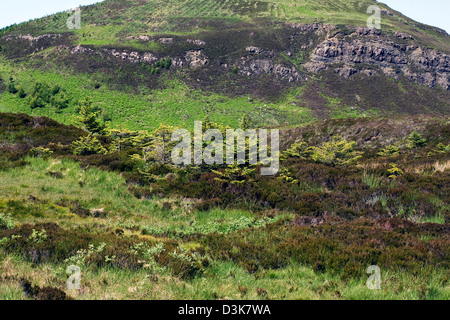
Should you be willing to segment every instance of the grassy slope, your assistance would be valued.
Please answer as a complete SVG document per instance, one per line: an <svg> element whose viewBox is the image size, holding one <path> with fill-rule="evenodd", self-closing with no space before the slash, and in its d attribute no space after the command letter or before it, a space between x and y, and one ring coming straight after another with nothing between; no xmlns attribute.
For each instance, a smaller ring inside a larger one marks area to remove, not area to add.
<svg viewBox="0 0 450 320"><path fill-rule="evenodd" d="M70 97L73 101L69 107L60 112L50 107L39 109L31 110L28 104L28 99L21 99L16 95L5 92L0 95L0 112L22 112L34 115L47 116L67 124L72 124L74 119L72 115L76 114L76 102L84 97L89 96L95 105L103 110L103 115L109 118L113 127L125 127L131 130L153 129L162 123L178 126L192 127L194 121L202 120L209 113L212 120L220 123L224 123L237 128L240 120L244 114L252 114L252 118L257 125L283 125L287 123L297 125L309 122L314 119L309 109L291 106L290 102L300 92L301 88L292 91L282 100L275 103L251 100L249 96L237 97L229 97L216 93L204 93L199 90L195 90L177 79L166 79L165 88L151 93L147 92L139 95L111 89L103 85L98 91L94 87L98 82L87 74L70 75L53 72L46 72L24 68L16 68L11 64L0 58L0 77L13 76L19 84L28 91L31 91L35 82L42 82L52 84L59 84L68 91Z"/></svg>
<svg viewBox="0 0 450 320"><path fill-rule="evenodd" d="M134 184L126 184L125 173L107 172L94 168L81 168L76 162L58 157L48 159L24 158L29 163L24 166L0 170L0 213L10 213L18 228L13 231L19 233L30 224L30 228L42 228L43 223L56 223L74 238L49 239L43 244L24 244L39 249L41 245L51 246L54 242L82 244L77 239L87 239L88 243L98 245L100 241L109 241L109 256L121 253L120 241L163 243L173 250L175 245L206 254L212 260L199 276L186 280L165 261L135 270L93 263L83 266L82 277L83 290L72 292L65 289L67 259L81 247L70 248L62 257L50 250L57 261L31 262L33 251L7 246L3 235L8 231L0 230L0 267L2 278L0 285L0 299L22 299L22 291L17 280L23 277L32 279L34 285L56 287L79 299L383 299L449 299L448 275L445 268L448 251L448 207L447 200L449 155L426 155L439 142L448 143L448 121L416 118L397 122L369 119L330 120L321 124L285 132L292 137L303 134L313 146L329 135L339 133L346 137L355 139L363 151L373 145L378 151L379 145L366 137L377 129L394 139L389 143L399 143L415 128L429 141L427 147L414 154L402 147L402 156L387 158L379 157L364 159L360 165L338 169L310 163L292 164L283 161L283 169L299 175L300 185L289 190L305 200L323 196L328 199L328 212L348 213L347 204L342 212L337 203L345 196L353 196L352 204L364 203L367 196L375 204L374 213L390 210L397 219L339 219L321 226L293 226L290 221L304 214L313 215L313 206L304 206L302 213L281 209L252 212L239 208L223 210L217 207L203 211L192 208L197 199L182 198L169 191L163 199L160 195L137 199L130 192ZM0 151L6 155L20 149L20 143L35 145L41 128L34 126L33 119L25 116L8 116L0 126L5 142ZM367 290L365 269L372 262L375 258L382 268L382 291ZM385 177L386 163L395 162L406 172L408 178L391 181ZM79 210L104 209L104 216L79 216ZM271 179L283 194L292 183ZM316 267L319 259L327 263L326 272ZM249 273L250 263L256 263L258 270ZM46 131L59 132L53 123ZM50 141L57 142L60 137L49 136ZM151 193L158 185L146 186ZM424 209L428 211L425 217L418 214ZM385 225L393 225L393 230L387 231ZM307 178L310 174L319 176L313 179ZM28 125L14 127L12 123ZM367 130L356 130L359 125ZM59 177L50 173L61 172ZM70 135L80 134L72 130ZM325 189L324 183L332 184Z"/></svg>
<svg viewBox="0 0 450 320"><path fill-rule="evenodd" d="M205 0L152 0L148 1L138 0L109 0L96 4L83 7L85 28L89 28L98 23L104 26L99 26L104 36L111 35L110 41L120 31L132 34L153 31L157 33L169 33L198 31L196 27L188 24L190 19L221 19L234 23L241 21L252 22L267 18L274 21L309 23L323 23L337 25L344 25L365 26L368 18L367 9L370 5L377 5L396 14L394 16L383 14L383 28L392 31L409 31L415 28L419 28L435 38L437 42L445 38L439 32L433 32L434 28L418 23L391 9L384 4L373 0L280 0L267 1L257 0L221 0L217 1ZM39 34L54 32L66 32L65 23L68 13L60 13L25 23L14 29L18 32L29 31ZM89 29L80 29L78 34L86 33Z"/></svg>
<svg viewBox="0 0 450 320"><path fill-rule="evenodd" d="M441 284L446 274L440 269L426 274L427 282L425 290L422 275L415 276L401 272L382 270L382 291L368 290L363 277L343 282L337 275L313 272L310 267L293 263L281 269L275 270L264 269L252 275L233 262L213 261L202 276L189 281L177 279L167 268L154 266L148 270L131 271L112 268L100 268L88 267L82 269L82 291L70 291L65 289L66 276L65 272L66 264L43 263L33 264L17 255L5 254L0 248L0 269L4 279L0 285L0 299L22 299L22 290L14 279L32 276L34 285L60 288L77 299L240 299L426 299L450 299L450 290ZM66 160L27 159L31 165L1 172L2 185L0 191L0 211L12 211L16 224L55 222L66 230L82 230L92 233L119 228L127 229L125 236L136 236L135 241L155 238L128 231L133 226L157 225L171 230L195 223L205 226L215 221L228 226L237 218L252 217L250 212L214 209L208 212L195 212L187 214L183 209L163 210L155 200L137 200L128 193L122 177L115 173L106 173L96 169L82 170L76 163ZM58 203L62 201L76 201L89 208L106 208L107 218L79 217ZM44 174L49 171L62 171L64 179L52 179ZM196 242L184 242L183 246L196 247ZM258 294L258 289L264 289L268 295ZM39 200L30 201L30 194ZM84 186L80 188L79 181L84 181ZM156 241L169 241L163 237ZM247 288L245 294L240 288Z"/></svg>

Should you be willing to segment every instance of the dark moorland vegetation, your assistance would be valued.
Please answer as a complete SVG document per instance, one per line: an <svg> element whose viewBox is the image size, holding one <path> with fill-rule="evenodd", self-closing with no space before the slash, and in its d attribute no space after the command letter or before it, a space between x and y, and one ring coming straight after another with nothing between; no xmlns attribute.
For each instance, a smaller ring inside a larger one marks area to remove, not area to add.
<svg viewBox="0 0 450 320"><path fill-rule="evenodd" d="M296 298L300 297L319 298L431 298L448 299L449 224L450 218L449 198L450 124L447 118L402 117L394 119L335 120L281 132L294 139L284 147L280 173L275 177L263 177L253 166L215 167L176 167L167 162L159 146L172 127L162 125L152 133L110 130L103 135L97 135L44 118L15 114L0 114L0 124L2 169L0 176L5 183L0 190L2 273L6 284L0 287L1 294L8 298L32 265L55 269L54 278L32 284L64 291L64 276L59 269L75 263L85 270L87 277L131 277L129 271L138 272L133 276L147 278L143 284L130 285L146 297L170 298L168 293L154 293L159 288L176 291L177 297L187 297L190 293L199 298L223 298L223 294L237 298ZM373 293L364 287L365 271L369 265L379 265L388 276L383 283L386 287L382 293ZM100 297L112 290L120 297L132 297L126 288L97 288L93 278L84 283L91 291L78 292L79 297ZM285 275L286 270L295 273L313 270L311 284L298 286L295 279ZM218 280L221 284L199 290L200 281L214 282ZM227 283L232 286L224 294L218 287ZM368 139L372 130L382 132L382 138L375 135ZM206 126L222 128L218 125L205 119ZM113 195L96 198L110 189ZM180 284L171 283L171 277L179 278ZM288 285L286 291L274 283ZM11 269L12 258L16 266Z"/></svg>

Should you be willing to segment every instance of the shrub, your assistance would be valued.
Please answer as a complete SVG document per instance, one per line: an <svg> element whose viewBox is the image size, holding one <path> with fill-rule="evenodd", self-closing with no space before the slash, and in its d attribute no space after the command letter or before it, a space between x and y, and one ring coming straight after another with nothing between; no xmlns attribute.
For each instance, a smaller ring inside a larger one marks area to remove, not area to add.
<svg viewBox="0 0 450 320"><path fill-rule="evenodd" d="M69 105L69 99L65 93L63 92L60 93L60 94L53 96L50 100L51 105L60 110L67 108Z"/></svg>
<svg viewBox="0 0 450 320"><path fill-rule="evenodd" d="M306 142L302 141L297 141L287 150L283 153L283 158L285 159L290 158L309 159L313 153L314 149L313 147L309 147Z"/></svg>
<svg viewBox="0 0 450 320"><path fill-rule="evenodd" d="M45 83L36 82L38 83L35 83L31 96L41 99L45 102L48 103L50 100L51 95L52 97L52 91L49 85Z"/></svg>
<svg viewBox="0 0 450 320"><path fill-rule="evenodd" d="M31 298L35 300L53 301L60 300L74 300L69 296L67 296L65 292L59 289L52 287L48 287L40 288L39 286L35 286L29 281L23 278L19 282L25 296Z"/></svg>
<svg viewBox="0 0 450 320"><path fill-rule="evenodd" d="M356 146L356 142L353 141L349 142L339 136L333 136L329 142L324 142L321 146L317 147L313 147L311 157L314 161L322 163L328 165L333 166L337 166L348 165L356 163L359 158L360 160L362 152L354 151L354 147Z"/></svg>
<svg viewBox="0 0 450 320"><path fill-rule="evenodd" d="M436 150L435 151L439 153L445 153L450 152L450 144L446 145L442 144L444 143L440 143L436 146Z"/></svg>
<svg viewBox="0 0 450 320"><path fill-rule="evenodd" d="M155 63L156 67L167 69L169 69L172 64L172 60L169 58L165 59L162 59Z"/></svg>
<svg viewBox="0 0 450 320"><path fill-rule="evenodd" d="M408 147L411 148L415 148L422 147L426 145L426 139L421 136L417 131L415 131L411 133L411 134L408 138Z"/></svg>
<svg viewBox="0 0 450 320"><path fill-rule="evenodd" d="M18 93L19 90L16 88L14 80L11 78L10 77L10 81L7 88L8 92L14 94Z"/></svg>
<svg viewBox="0 0 450 320"><path fill-rule="evenodd" d="M172 252L168 253L167 258L168 259L167 264L174 274L185 280L193 279L197 275L202 273L209 264L209 260L196 252L191 252L184 247L179 247L178 249Z"/></svg>
<svg viewBox="0 0 450 320"><path fill-rule="evenodd" d="M98 139L90 134L91 135L85 136L87 137L82 137L78 140L73 142L72 147L74 155L85 156L87 155L102 154L104 155L107 154L107 151L98 140Z"/></svg>
<svg viewBox="0 0 450 320"><path fill-rule="evenodd" d="M32 148L30 151L30 156L38 158L38 157L46 159L50 157L53 153L49 148L39 147L35 148Z"/></svg>
<svg viewBox="0 0 450 320"><path fill-rule="evenodd" d="M236 166L238 165L231 165L226 168L222 170L218 171L212 171L219 177L215 179L218 181L227 182L231 184L242 184L246 182L251 182L253 181L252 177L254 176L256 170L251 168Z"/></svg>
<svg viewBox="0 0 450 320"><path fill-rule="evenodd" d="M392 163L390 165L390 169L387 170L388 174L390 179L395 179L400 176L404 174L404 172L399 168L398 168L396 164Z"/></svg>
<svg viewBox="0 0 450 320"><path fill-rule="evenodd" d="M252 127L250 119L248 115L246 114L245 113L240 122L240 129L245 130L243 131L250 129Z"/></svg>
<svg viewBox="0 0 450 320"><path fill-rule="evenodd" d="M20 88L18 92L18 96L23 99L23 97L24 99L27 95L24 90L23 88Z"/></svg>
<svg viewBox="0 0 450 320"><path fill-rule="evenodd" d="M101 123L98 119L99 112L94 111L94 107L93 107L91 102L87 97L81 104L80 108L79 115L77 119L89 132L94 133L103 134L105 129L105 125Z"/></svg>
<svg viewBox="0 0 450 320"><path fill-rule="evenodd" d="M0 230L9 229L13 229L15 226L15 224L13 219L10 214L6 213L0 213Z"/></svg>
<svg viewBox="0 0 450 320"><path fill-rule="evenodd" d="M45 229L42 229L38 231L35 229L33 229L32 232L27 241L31 243L40 244L38 243L43 243L47 238L47 233Z"/></svg>
<svg viewBox="0 0 450 320"><path fill-rule="evenodd" d="M381 149L378 155L386 157L399 155L400 153L400 152L399 148L394 145L390 145L385 148Z"/></svg>
<svg viewBox="0 0 450 320"><path fill-rule="evenodd" d="M46 104L44 100L42 98L38 97L32 97L30 100L29 104L31 109L42 108L44 108Z"/></svg>

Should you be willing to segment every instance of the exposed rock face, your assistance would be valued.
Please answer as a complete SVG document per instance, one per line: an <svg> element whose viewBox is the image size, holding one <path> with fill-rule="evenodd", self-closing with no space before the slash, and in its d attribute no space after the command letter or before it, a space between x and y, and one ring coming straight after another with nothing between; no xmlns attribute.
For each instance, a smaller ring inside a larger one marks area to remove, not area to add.
<svg viewBox="0 0 450 320"><path fill-rule="evenodd" d="M194 50L186 52L185 57L186 62L187 60L188 65L195 68L198 67L206 65L210 62L209 61L205 54L204 54L202 50Z"/></svg>
<svg viewBox="0 0 450 320"><path fill-rule="evenodd" d="M71 54L81 54L110 55L125 62L136 63L140 62L152 64L162 58L171 57L173 67L186 68L217 68L219 72L232 71L243 76L270 75L289 82L305 81L310 74L329 69L346 79L356 74L372 75L383 74L393 78L406 77L412 81L432 87L440 86L450 91L450 55L423 46L411 35L405 32L385 33L379 30L361 27L344 31L337 26L317 24L283 23L284 42L272 41L269 46L263 41L254 40L255 32L251 32L251 43L234 46L231 42L225 46L215 43L212 38L204 40L178 37L170 38L144 35L132 36L126 38L145 42L156 41L164 45L169 52L138 52L131 49L97 48L82 45L72 46L66 35L50 34L34 37L30 35L6 36L0 39L9 46L7 52L14 57L24 56L36 53L54 45L58 51L69 50Z"/></svg>
<svg viewBox="0 0 450 320"><path fill-rule="evenodd" d="M403 75L414 81L433 87L439 85L450 91L450 56L431 49L423 49L413 42L413 37L404 33L396 33L395 36L407 41L397 42L393 41L387 36L382 35L380 31L362 28L349 35L345 36L337 35L326 39L318 45L312 53L310 62L304 64L307 70L315 73L333 67L338 74L347 78L357 73L373 74L378 68L382 72L395 78L399 75ZM344 65L338 68L334 65Z"/></svg>
<svg viewBox="0 0 450 320"><path fill-rule="evenodd" d="M194 44L200 46L205 46L206 44L206 42L198 39L187 39L186 42L189 43Z"/></svg>
<svg viewBox="0 0 450 320"><path fill-rule="evenodd" d="M279 78L286 79L290 82L298 81L304 79L295 67L291 67L284 66L280 64L275 64L269 59L258 59L249 61L242 59L239 66L240 72L248 76L255 76L263 74L270 74L275 76Z"/></svg>
<svg viewBox="0 0 450 320"><path fill-rule="evenodd" d="M78 45L71 50L71 54L84 53L94 52L94 50L88 47L87 47L80 45ZM60 47L60 49L67 49L67 47Z"/></svg>
<svg viewBox="0 0 450 320"><path fill-rule="evenodd" d="M110 54L117 58L121 59L121 60L130 62L135 63L141 62L152 63L156 62L158 59L156 56L149 52L141 54L137 52L117 51L119 50L113 49L111 50L107 49L102 50L106 53Z"/></svg>
<svg viewBox="0 0 450 320"><path fill-rule="evenodd" d="M98 51L86 46L78 45L69 50L71 54L99 54L103 53L114 57L123 61L134 63L142 62L149 63L153 63L159 60L154 54L148 52L142 53L112 49L103 49L102 51ZM57 50L65 50L70 49L66 46L60 46Z"/></svg>
<svg viewBox="0 0 450 320"><path fill-rule="evenodd" d="M126 38L130 40L135 40L140 41L147 42L153 39L150 36L146 35L140 35L138 36L130 36Z"/></svg>
<svg viewBox="0 0 450 320"><path fill-rule="evenodd" d="M33 54L46 49L48 47L61 45L65 43L68 35L58 34L47 34L35 37L29 34L26 35L4 36L0 41L9 46L9 52L12 57L28 55L29 54Z"/></svg>
<svg viewBox="0 0 450 320"><path fill-rule="evenodd" d="M159 41L160 43L165 44L171 44L175 41L174 40L173 38L160 38Z"/></svg>
<svg viewBox="0 0 450 320"><path fill-rule="evenodd" d="M250 53L260 54L264 51L263 50L257 47L251 46L250 46L246 48L246 51Z"/></svg>
<svg viewBox="0 0 450 320"><path fill-rule="evenodd" d="M37 42L41 40L54 39L60 38L62 36L59 34L48 34L35 37L34 37L29 34L27 35L8 36L4 37L5 42L6 41L9 41L18 39L27 40L31 42Z"/></svg>

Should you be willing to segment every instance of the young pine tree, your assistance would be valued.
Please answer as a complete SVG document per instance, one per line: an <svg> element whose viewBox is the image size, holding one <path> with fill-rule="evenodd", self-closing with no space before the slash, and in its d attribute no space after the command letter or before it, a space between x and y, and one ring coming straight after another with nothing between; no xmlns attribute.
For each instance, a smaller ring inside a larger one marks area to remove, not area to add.
<svg viewBox="0 0 450 320"><path fill-rule="evenodd" d="M98 112L95 112L91 101L87 97L82 103L80 107L79 115L77 119L85 128L88 132L99 134L104 134L106 126L98 120Z"/></svg>

